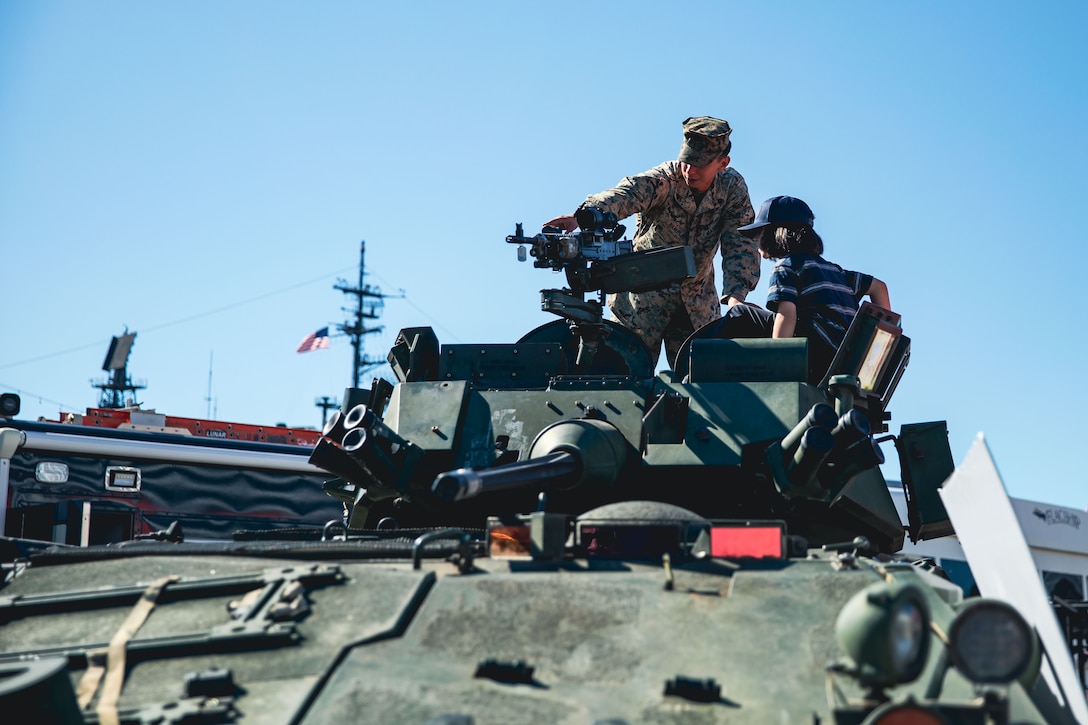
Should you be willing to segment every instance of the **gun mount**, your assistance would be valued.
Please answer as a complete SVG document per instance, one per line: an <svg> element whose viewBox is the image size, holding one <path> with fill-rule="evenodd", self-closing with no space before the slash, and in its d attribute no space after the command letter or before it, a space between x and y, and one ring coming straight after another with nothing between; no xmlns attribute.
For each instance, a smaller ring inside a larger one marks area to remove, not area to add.
<svg viewBox="0 0 1088 725"><path fill-rule="evenodd" d="M689 246L673 246L634 251L632 240L622 239L625 229L612 213L587 206L574 215L580 229L572 234L550 226L534 237L525 237L521 223L517 223L515 234L506 237L507 243L519 244L518 259L525 262L527 245L535 267L564 271L570 289L546 289L541 291L541 308L565 319L577 344L576 370L587 372L595 370L593 365L602 342L606 344L613 326L605 324L603 317L604 295L619 292L643 292L666 287L695 275L694 260ZM585 294L598 292L597 299L585 300Z"/></svg>

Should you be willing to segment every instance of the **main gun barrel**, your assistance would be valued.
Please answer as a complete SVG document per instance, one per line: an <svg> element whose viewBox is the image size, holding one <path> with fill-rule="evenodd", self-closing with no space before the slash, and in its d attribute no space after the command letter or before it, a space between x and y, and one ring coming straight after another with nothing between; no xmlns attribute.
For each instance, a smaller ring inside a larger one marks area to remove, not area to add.
<svg viewBox="0 0 1088 725"><path fill-rule="evenodd" d="M543 429L530 445L527 459L514 463L480 470L460 469L441 474L433 482L431 490L436 497L449 501L461 500L488 492L509 489L531 489L539 491L555 488L569 490L582 486L606 486L615 483L626 463L629 445L618 430L607 422L586 418L559 421Z"/></svg>
<svg viewBox="0 0 1088 725"><path fill-rule="evenodd" d="M448 501L459 501L489 492L524 488L538 490L568 485L578 477L582 466L577 456L565 450L533 459L488 469L478 470L463 468L438 475L432 485L432 491L436 497Z"/></svg>

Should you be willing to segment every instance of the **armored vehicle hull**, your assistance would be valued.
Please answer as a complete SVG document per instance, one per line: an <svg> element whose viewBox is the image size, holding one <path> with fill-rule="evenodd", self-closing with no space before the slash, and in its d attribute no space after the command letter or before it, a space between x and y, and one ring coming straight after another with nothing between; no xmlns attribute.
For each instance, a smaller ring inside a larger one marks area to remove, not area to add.
<svg viewBox="0 0 1088 725"><path fill-rule="evenodd" d="M379 553L356 541L294 546L290 556L263 556L261 544L166 545L134 542L106 552L87 550L40 558L6 587L0 602L5 622L0 632L0 671L10 678L32 665L62 662L48 701L31 688L4 694L5 710L37 713L25 722L105 722L93 708L81 715L73 694L96 664L125 671L117 712L120 722L235 722L274 723L383 722L411 723L764 722L861 722L876 706L854 682L840 675L829 690L827 666L843 655L836 638L836 620L852 597L896 582L923 591L934 631L948 632L959 590L918 567L822 553L789 560L711 560L674 566L612 559L575 559L553 562L476 558L465 572L441 559L460 548L441 543L423 545L419 568L396 558L395 542ZM977 687L948 664L944 647L933 641L919 678L896 688L888 703L916 701L932 712L972 712L974 718L932 722L984 722ZM143 627L127 643L126 661L119 665L103 655L151 584L169 578ZM1062 722L1059 710L1043 712L1020 684L1014 683L1005 694L1012 722ZM245 605L246 591L263 592Z"/></svg>

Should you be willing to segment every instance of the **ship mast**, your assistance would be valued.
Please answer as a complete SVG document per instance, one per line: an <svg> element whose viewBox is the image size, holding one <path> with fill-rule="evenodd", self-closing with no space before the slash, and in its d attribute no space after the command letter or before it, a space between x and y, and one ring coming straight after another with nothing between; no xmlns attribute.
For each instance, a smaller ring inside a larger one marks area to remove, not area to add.
<svg viewBox="0 0 1088 725"><path fill-rule="evenodd" d="M378 325L368 326L368 322L379 318L386 297L390 297L377 287L365 283L365 239L360 244L360 254L358 283L354 286L341 278L333 287L353 299L353 307L343 307L342 310L350 316L348 321L336 326L339 331L350 338L353 351L352 366L352 388L359 388L362 375L368 371L386 363L384 359L371 358L365 353L364 336L382 331L385 327ZM325 427L329 411L341 405L337 400L323 395L315 400L315 405L322 410L322 428Z"/></svg>
<svg viewBox="0 0 1088 725"><path fill-rule="evenodd" d="M377 320L384 305L384 299L389 296L381 292L379 288L365 283L365 239L360 244L360 256L358 282L357 286L350 286L345 280L339 280L334 288L354 298L354 308L341 308L351 316L350 320L338 326L339 330L350 338L353 350L352 387L359 388L361 376L366 372L385 363L387 360L371 358L366 355L364 347L364 336L382 331L384 327L379 325L368 327L368 321Z"/></svg>

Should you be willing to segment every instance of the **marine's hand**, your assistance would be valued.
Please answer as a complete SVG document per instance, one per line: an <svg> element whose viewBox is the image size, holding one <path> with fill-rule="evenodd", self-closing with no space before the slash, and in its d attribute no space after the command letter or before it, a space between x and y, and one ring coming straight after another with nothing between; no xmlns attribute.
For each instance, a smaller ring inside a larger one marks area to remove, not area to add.
<svg viewBox="0 0 1088 725"><path fill-rule="evenodd" d="M549 226L559 228L568 233L572 232L579 227L573 215L564 215L555 218L544 223L544 226Z"/></svg>
<svg viewBox="0 0 1088 725"><path fill-rule="evenodd" d="M732 307L739 304L747 304L757 308L761 307L757 304L753 303L741 299L734 295L726 295L721 298L720 302L728 307Z"/></svg>

